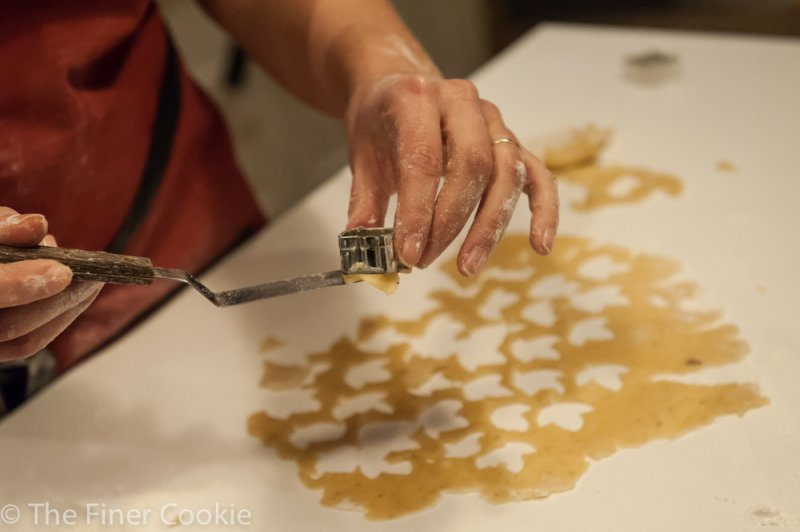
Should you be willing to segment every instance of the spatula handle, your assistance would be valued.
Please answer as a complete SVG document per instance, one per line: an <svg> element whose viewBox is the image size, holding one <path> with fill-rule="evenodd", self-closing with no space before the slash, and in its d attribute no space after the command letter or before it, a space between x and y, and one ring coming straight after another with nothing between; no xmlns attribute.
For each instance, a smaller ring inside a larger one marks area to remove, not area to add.
<svg viewBox="0 0 800 532"><path fill-rule="evenodd" d="M73 271L73 280L86 281L97 281L116 284L149 285L153 282L155 275L152 263L149 258L115 254L97 251L89 251L45 246L29 247L16 247L0 245L0 263L8 263L39 259L48 259L55 260L69 267Z"/></svg>

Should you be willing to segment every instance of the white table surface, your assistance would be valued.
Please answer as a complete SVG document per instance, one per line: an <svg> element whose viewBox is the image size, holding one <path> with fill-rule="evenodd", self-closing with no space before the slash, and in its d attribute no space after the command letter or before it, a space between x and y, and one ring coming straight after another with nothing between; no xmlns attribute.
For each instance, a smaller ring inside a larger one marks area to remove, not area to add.
<svg viewBox="0 0 800 532"><path fill-rule="evenodd" d="M768 507L778 529L800 530L800 268L797 230L800 226L800 45L798 41L546 24L525 37L474 76L482 95L501 106L509 123L522 139L536 138L558 129L593 122L616 129L606 158L670 172L682 177L685 191L678 199L657 194L637 204L578 213L568 207L577 191L564 184L561 231L677 259L705 290L704 297L740 327L753 352L746 360L720 372L725 378L757 382L772 403L741 418L728 416L673 442L655 442L593 463L575 489L541 500L494 506L474 495L447 495L435 508L392 522L368 522L358 513L321 507L318 493L301 486L294 462L282 461L245 431L247 416L263 409L259 342L270 334L290 339L298 349L321 349L343 334L352 334L360 317L377 312L408 319L430 304L424 296L439 278L436 271L413 273L391 299L366 286L333 289L221 311L187 290L133 333L73 371L0 424L0 506L14 503L22 509L21 522L12 530L36 530L28 503L44 502L61 509L95 502L118 508L158 508L170 502L193 508L213 507L214 502L251 510L254 524L247 530L489 530L728 531L761 530L769 523L755 514ZM305 272L328 270L336 265L335 238L345 219L349 175L344 170L203 278L211 287L226 288L291 276L299 265ZM624 57L655 48L679 55L683 77L658 88L643 88L623 80ZM529 215L522 201L511 225L523 231ZM715 169L718 160L729 159L739 168L734 177ZM147 528L131 526L131 530L164 528L158 521Z"/></svg>

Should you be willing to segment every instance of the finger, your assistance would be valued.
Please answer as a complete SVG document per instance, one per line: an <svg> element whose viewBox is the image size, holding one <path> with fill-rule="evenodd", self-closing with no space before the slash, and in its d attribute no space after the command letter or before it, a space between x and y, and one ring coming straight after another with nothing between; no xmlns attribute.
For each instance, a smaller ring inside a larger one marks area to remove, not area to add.
<svg viewBox="0 0 800 532"><path fill-rule="evenodd" d="M491 177L493 164L491 139L474 84L467 81L450 81L441 96L447 156L446 176L436 199L431 228L426 245L418 265L423 268L436 259L457 236L478 204Z"/></svg>
<svg viewBox="0 0 800 532"><path fill-rule="evenodd" d="M558 227L559 219L559 202L557 184L555 177L546 167L540 159L525 149L522 156L528 172L528 179L525 190L529 198L529 204L532 215L530 230L530 241L532 248L542 255L546 255L551 252Z"/></svg>
<svg viewBox="0 0 800 532"><path fill-rule="evenodd" d="M97 294L95 294L57 317L51 321L22 337L6 342L0 343L0 361L30 357L45 347L77 318L94 300Z"/></svg>
<svg viewBox="0 0 800 532"><path fill-rule="evenodd" d="M411 78L403 81L402 92L389 115L389 138L393 141L394 149L392 156L394 171L398 181L398 202L395 220L395 232L396 250L399 260L410 267L418 263L429 234L438 184L442 171L442 144L439 109L435 94L436 89L432 84L421 79Z"/></svg>
<svg viewBox="0 0 800 532"><path fill-rule="evenodd" d="M350 158L353 175L348 213L348 219L347 228L364 227L381 227L384 222L390 196L393 192L392 182L394 182L392 165L388 157L382 157L375 151L374 144L369 146L355 146Z"/></svg>
<svg viewBox="0 0 800 532"><path fill-rule="evenodd" d="M22 306L0 309L0 342L4 342L24 336L54 319L68 310L80 304L88 298L93 297L99 292L103 285L102 283L88 282L77 282L72 284L63 291L52 297Z"/></svg>
<svg viewBox="0 0 800 532"><path fill-rule="evenodd" d="M44 216L40 214L20 214L12 209L5 207L0 207L0 244L15 246L35 246L44 238L47 233L48 224Z"/></svg>
<svg viewBox="0 0 800 532"><path fill-rule="evenodd" d="M494 167L490 182L478 208L474 221L459 252L458 263L459 270L465 275L474 275L482 268L501 238L513 214L522 189L527 179L527 171L522 158L522 152L515 137L505 124L498 108L489 102L481 101L481 107L492 139L511 139L513 143L505 142L493 143Z"/></svg>
<svg viewBox="0 0 800 532"><path fill-rule="evenodd" d="M0 308L14 307L24 305L56 295L63 290L71 283L72 273L69 268L58 262L50 260L31 260L6 264L0 264Z"/></svg>

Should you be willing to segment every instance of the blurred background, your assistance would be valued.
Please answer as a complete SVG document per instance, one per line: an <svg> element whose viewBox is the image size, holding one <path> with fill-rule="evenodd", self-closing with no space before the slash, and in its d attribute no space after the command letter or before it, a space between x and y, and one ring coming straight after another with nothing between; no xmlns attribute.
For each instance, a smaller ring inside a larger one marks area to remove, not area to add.
<svg viewBox="0 0 800 532"><path fill-rule="evenodd" d="M239 161L252 184L262 206L274 219L347 163L344 132L339 122L306 107L287 94L254 65L249 64L226 35L194 3L183 0L158 0L163 12L186 62L197 80L221 107L232 130ZM509 44L541 22L549 21L780 36L800 36L800 0L561 0L554 2L527 0L394 0L395 6L447 76L466 77Z"/></svg>

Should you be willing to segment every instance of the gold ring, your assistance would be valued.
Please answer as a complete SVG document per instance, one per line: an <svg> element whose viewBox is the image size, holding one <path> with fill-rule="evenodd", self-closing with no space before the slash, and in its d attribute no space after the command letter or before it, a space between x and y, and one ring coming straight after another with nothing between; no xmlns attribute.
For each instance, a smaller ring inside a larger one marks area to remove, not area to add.
<svg viewBox="0 0 800 532"><path fill-rule="evenodd" d="M511 144L515 146L519 149L521 149L521 147L519 143L515 140L511 138L506 137L502 137L495 140L493 142L494 145L505 143Z"/></svg>

